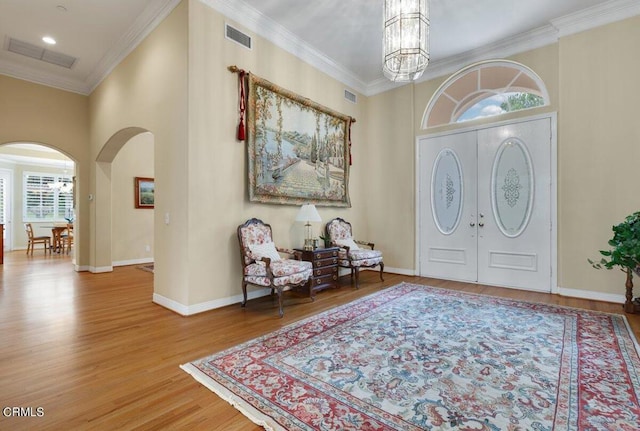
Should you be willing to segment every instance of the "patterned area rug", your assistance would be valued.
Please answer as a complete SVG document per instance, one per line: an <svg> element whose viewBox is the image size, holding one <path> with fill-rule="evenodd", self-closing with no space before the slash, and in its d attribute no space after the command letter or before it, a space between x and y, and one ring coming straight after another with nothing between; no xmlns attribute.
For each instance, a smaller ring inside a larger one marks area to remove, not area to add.
<svg viewBox="0 0 640 431"><path fill-rule="evenodd" d="M233 405L254 422L270 430L542 430L638 430L640 426L640 350L624 316L468 294L405 283L288 326L272 333L181 367L193 377Z"/></svg>

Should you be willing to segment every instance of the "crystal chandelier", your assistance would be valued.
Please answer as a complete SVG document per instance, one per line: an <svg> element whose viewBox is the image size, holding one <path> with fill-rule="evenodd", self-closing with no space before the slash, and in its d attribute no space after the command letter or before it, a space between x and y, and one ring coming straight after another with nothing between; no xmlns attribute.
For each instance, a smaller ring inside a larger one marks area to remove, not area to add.
<svg viewBox="0 0 640 431"><path fill-rule="evenodd" d="M429 62L429 17L427 0L385 0L384 8L383 59L383 73L389 80L400 82L415 80L421 76Z"/></svg>
<svg viewBox="0 0 640 431"><path fill-rule="evenodd" d="M62 193L71 193L73 189L73 184L72 182L60 181L55 181L57 182L49 183L48 185L49 189L56 190L57 190Z"/></svg>
<svg viewBox="0 0 640 431"><path fill-rule="evenodd" d="M73 190L73 181L69 181L69 179L67 176L67 163L65 160L63 170L64 174L57 178L57 181L48 184L49 189L58 191L62 193L71 193Z"/></svg>

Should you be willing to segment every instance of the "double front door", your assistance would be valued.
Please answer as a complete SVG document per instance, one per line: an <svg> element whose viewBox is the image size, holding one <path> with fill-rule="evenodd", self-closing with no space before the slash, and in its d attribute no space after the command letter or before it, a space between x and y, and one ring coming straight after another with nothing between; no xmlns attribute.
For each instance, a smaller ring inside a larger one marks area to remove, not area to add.
<svg viewBox="0 0 640 431"><path fill-rule="evenodd" d="M551 249L552 245L551 216L551 118L544 118L420 139L418 145L419 167L419 263L421 276L474 282L548 292L551 288Z"/></svg>

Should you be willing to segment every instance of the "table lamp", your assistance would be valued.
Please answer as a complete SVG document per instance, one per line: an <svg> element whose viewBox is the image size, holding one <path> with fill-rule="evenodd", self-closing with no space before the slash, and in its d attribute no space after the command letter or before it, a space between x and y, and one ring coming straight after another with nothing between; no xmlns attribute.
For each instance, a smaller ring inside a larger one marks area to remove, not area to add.
<svg viewBox="0 0 640 431"><path fill-rule="evenodd" d="M306 222L305 226L306 228L306 234L304 246L304 250L313 250L314 248L311 227L311 222L321 222L321 218L315 207L315 205L311 204L304 204L300 209L296 217L295 221L302 222Z"/></svg>

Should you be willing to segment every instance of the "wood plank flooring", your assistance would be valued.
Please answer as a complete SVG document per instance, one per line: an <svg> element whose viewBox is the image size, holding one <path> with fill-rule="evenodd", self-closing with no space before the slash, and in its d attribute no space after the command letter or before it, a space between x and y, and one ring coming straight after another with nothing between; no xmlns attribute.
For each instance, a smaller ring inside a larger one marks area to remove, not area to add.
<svg viewBox="0 0 640 431"><path fill-rule="evenodd" d="M151 302L153 274L133 267L117 267L112 273L95 274L74 272L68 256L34 254L28 258L22 250L5 254L4 265L0 265L0 408L0 430L261 430L240 413L179 368L181 364L200 358L277 329L290 323L404 281L464 291L622 314L622 305L464 283L386 274L384 282L379 282L378 272L362 272L360 290L351 288L348 277L341 280L341 289L318 292L315 303L297 295L286 296L284 319L277 318L277 301L268 297L250 301L244 310L238 304L184 318ZM640 315L626 315L637 337L640 338ZM20 407L27 417L15 416L7 407Z"/></svg>

